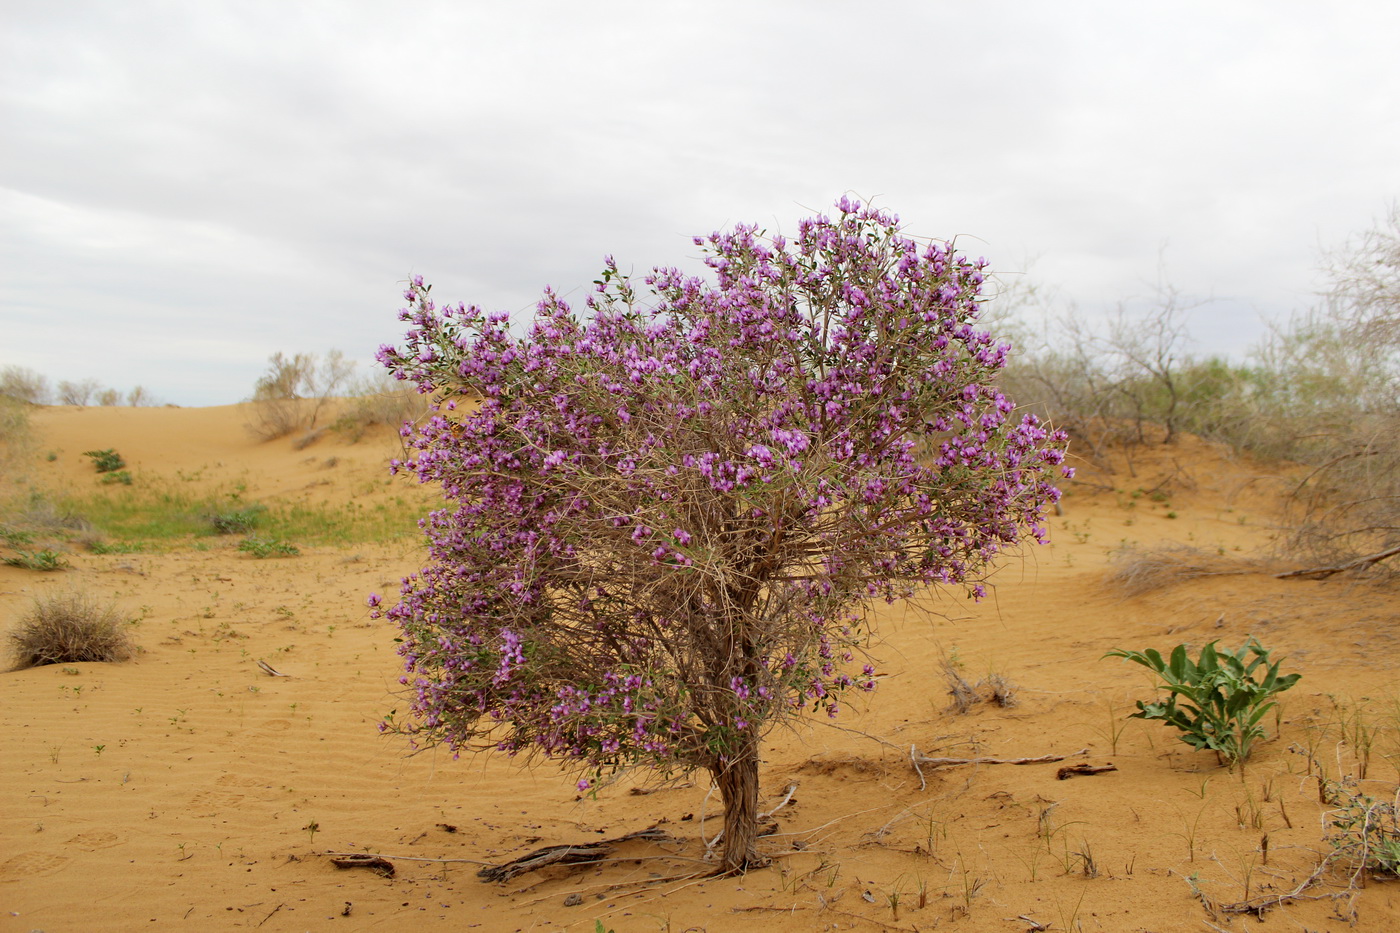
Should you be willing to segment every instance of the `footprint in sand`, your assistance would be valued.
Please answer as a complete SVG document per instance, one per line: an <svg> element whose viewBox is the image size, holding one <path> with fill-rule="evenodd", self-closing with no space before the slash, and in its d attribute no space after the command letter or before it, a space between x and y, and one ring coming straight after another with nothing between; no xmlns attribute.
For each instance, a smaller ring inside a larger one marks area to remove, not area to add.
<svg viewBox="0 0 1400 933"><path fill-rule="evenodd" d="M31 851L21 853L12 857L0 864L0 881L18 881L53 874L66 868L70 859L66 856Z"/></svg>
<svg viewBox="0 0 1400 933"><path fill-rule="evenodd" d="M66 844L78 846L85 849L94 850L109 847L117 844L120 840L117 834L104 831L94 831L82 833L68 840Z"/></svg>
<svg viewBox="0 0 1400 933"><path fill-rule="evenodd" d="M239 787L248 788L260 786L262 782L255 778L231 774L225 774L217 779L216 783L221 786L230 787Z"/></svg>
<svg viewBox="0 0 1400 933"><path fill-rule="evenodd" d="M212 813L220 810L235 808L243 799L244 795L214 791L206 791L195 795L188 804L189 809L199 811L203 813Z"/></svg>

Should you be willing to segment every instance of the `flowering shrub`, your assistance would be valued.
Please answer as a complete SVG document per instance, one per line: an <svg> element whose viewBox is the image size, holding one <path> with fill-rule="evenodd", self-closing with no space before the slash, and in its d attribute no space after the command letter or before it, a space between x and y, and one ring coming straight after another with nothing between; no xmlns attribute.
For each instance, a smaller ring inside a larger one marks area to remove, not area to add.
<svg viewBox="0 0 1400 933"><path fill-rule="evenodd" d="M980 598L982 573L1001 550L1041 531L1042 510L1059 496L1049 479L1063 461L1063 438L1029 417L1018 420L993 381L1008 351L975 328L983 267L939 243L920 245L902 234L895 216L842 198L838 217L804 218L793 241L745 225L701 239L712 281L658 268L637 284L609 258L582 314L547 290L527 336L513 336L506 315L460 305L438 308L420 277L406 291L407 343L380 351L381 363L439 400L433 418L404 429L409 458L394 465L442 488L447 504L423 521L432 554L386 615L400 626L413 717L386 726L458 751L483 745L577 761L588 771L579 788L618 767L641 764L664 772L709 769L726 806L724 868L736 871L763 861L755 849L758 745L771 726L807 707L836 715L845 691L872 689L873 668L856 660L867 634L866 601L901 599L928 584L961 585Z"/></svg>

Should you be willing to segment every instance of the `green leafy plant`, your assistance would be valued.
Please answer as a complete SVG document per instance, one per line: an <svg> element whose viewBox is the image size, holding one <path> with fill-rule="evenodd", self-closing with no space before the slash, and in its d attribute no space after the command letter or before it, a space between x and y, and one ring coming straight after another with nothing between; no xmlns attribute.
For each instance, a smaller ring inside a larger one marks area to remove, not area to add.
<svg viewBox="0 0 1400 933"><path fill-rule="evenodd" d="M82 455L92 458L97 473L109 473L121 470L126 464L123 458L114 449L84 451Z"/></svg>
<svg viewBox="0 0 1400 933"><path fill-rule="evenodd" d="M287 557L300 555L299 549L294 545L280 540L255 537L248 538L239 544L238 551L248 553L259 559L274 557Z"/></svg>
<svg viewBox="0 0 1400 933"><path fill-rule="evenodd" d="M1186 645L1177 645L1166 660L1154 649L1139 651L1113 650L1103 657L1120 657L1147 667L1164 680L1163 688L1169 692L1168 698L1151 703L1137 702L1138 712L1130 716L1147 720L1159 720L1182 731L1181 740L1199 750L1213 750L1221 762L1232 767L1247 758L1254 742L1265 734L1261 719L1276 706L1273 697L1295 685L1301 674L1278 675L1279 662L1270 663L1270 652L1253 638L1235 652L1218 652L1215 641L1204 646L1197 661L1189 659Z"/></svg>
<svg viewBox="0 0 1400 933"><path fill-rule="evenodd" d="M102 476L101 483L110 485L113 484L132 485L133 479L130 473L125 470L120 470L113 472L109 472Z"/></svg>
<svg viewBox="0 0 1400 933"><path fill-rule="evenodd" d="M56 571L66 569L68 564L59 553L51 549L45 549L38 551L21 551L13 556L4 558L3 563L20 568L41 571Z"/></svg>

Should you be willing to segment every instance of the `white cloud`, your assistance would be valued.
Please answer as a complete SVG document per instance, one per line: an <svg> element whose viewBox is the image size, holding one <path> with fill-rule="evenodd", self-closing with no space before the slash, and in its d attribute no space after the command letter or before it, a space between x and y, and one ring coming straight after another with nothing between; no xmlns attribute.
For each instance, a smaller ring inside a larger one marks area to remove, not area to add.
<svg viewBox="0 0 1400 933"><path fill-rule="evenodd" d="M14 3L1 42L0 241L15 261L0 279L0 363L23 363L58 377L153 383L172 401L209 404L242 397L271 352L340 348L361 357L398 335L399 280L416 271L436 282L435 295L513 310L530 306L544 285L586 286L606 252L635 267L686 262L690 235L749 219L791 230L800 215L851 189L901 213L915 234L951 237L1005 269L1034 256L1033 276L1091 310L1144 291L1164 253L1168 277L1187 294L1223 296L1202 346L1239 350L1260 330L1254 314L1281 316L1310 300L1318 249L1364 227L1400 189L1399 75L1390 64L1400 13L1380 4L1188 3L1171 5L900 2L865 5L797 2L453 4L208 2L194 5L138 0L125 3Z"/></svg>

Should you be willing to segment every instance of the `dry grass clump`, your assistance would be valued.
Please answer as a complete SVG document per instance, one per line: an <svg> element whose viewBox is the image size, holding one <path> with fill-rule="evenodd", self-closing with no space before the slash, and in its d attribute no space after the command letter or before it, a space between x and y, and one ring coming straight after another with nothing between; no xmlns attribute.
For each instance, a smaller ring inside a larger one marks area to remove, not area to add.
<svg viewBox="0 0 1400 933"><path fill-rule="evenodd" d="M15 669L61 663L122 661L131 657L135 651L126 628L127 621L114 605L101 603L87 594L75 591L37 599L17 630L8 635L16 660Z"/></svg>
<svg viewBox="0 0 1400 933"><path fill-rule="evenodd" d="M946 681L951 702L948 709L962 715L978 704L985 702L1004 708L1015 706L1018 687L1000 673L992 672L975 683L969 682L963 675L958 662L945 656L940 665Z"/></svg>
<svg viewBox="0 0 1400 933"><path fill-rule="evenodd" d="M1230 557L1179 543L1168 542L1147 546L1126 546L1114 555L1114 567L1105 578L1106 584L1127 596L1135 596L1191 579L1221 575L1234 575L1263 572L1266 568L1256 561Z"/></svg>

